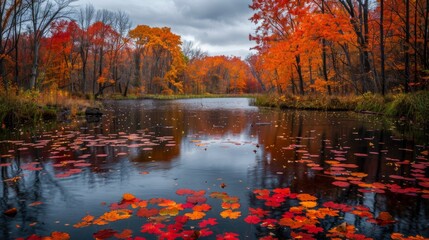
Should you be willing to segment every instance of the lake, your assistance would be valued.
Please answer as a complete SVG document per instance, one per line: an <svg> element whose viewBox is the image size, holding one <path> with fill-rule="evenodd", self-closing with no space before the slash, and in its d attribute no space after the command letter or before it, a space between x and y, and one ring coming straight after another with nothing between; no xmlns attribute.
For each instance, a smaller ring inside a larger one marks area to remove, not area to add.
<svg viewBox="0 0 429 240"><path fill-rule="evenodd" d="M429 192L428 131L408 127L395 120L350 112L282 111L251 106L252 100L244 98L213 98L213 99L105 101L104 116L98 119L81 118L67 123L42 125L35 128L24 128L2 132L0 149L1 157L0 225L0 239L13 239L21 237L49 236L54 231L67 233L74 239L108 238L117 234L116 238L131 236L152 239L162 236L166 239L182 238L225 239L286 239L299 236L321 239L349 234L363 235L376 239L389 239L392 233L429 238Z"/></svg>

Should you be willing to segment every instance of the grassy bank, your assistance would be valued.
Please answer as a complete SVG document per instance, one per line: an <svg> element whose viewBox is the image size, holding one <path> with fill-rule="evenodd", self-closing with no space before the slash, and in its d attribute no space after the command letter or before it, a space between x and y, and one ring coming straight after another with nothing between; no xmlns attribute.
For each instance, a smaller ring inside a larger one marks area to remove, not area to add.
<svg viewBox="0 0 429 240"><path fill-rule="evenodd" d="M70 96L68 93L60 91L41 92L35 91L28 91L24 92L19 92L18 94L12 93L7 94L5 93L0 93L0 123L4 126L13 126L20 123L34 123L43 120L55 120L59 117L72 117L84 112L83 111L89 106L93 105L90 101L77 98Z"/></svg>
<svg viewBox="0 0 429 240"><path fill-rule="evenodd" d="M367 93L359 96L291 96L263 95L257 96L255 100L255 106L277 107L283 109L322 110L337 110L365 112L395 117L402 117L417 122L427 124L429 123L429 91L423 91L419 92L406 94L398 94L383 96L376 94Z"/></svg>

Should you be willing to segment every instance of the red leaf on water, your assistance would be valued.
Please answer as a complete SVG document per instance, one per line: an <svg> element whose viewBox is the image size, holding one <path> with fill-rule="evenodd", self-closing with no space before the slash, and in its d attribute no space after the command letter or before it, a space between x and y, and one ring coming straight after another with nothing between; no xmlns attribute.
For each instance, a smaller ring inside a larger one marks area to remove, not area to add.
<svg viewBox="0 0 429 240"><path fill-rule="evenodd" d="M164 224L158 223L146 223L148 224L144 224L141 228L141 232L145 233L154 234L160 234L162 233L161 228L164 228L165 226Z"/></svg>
<svg viewBox="0 0 429 240"><path fill-rule="evenodd" d="M190 217L184 216L177 216L175 219L176 223L182 224L186 224L188 222L189 218Z"/></svg>
<svg viewBox="0 0 429 240"><path fill-rule="evenodd" d="M157 215L159 212L159 210L155 208L152 209L143 208L139 209L139 210L136 215L140 217L151 217Z"/></svg>
<svg viewBox="0 0 429 240"><path fill-rule="evenodd" d="M323 228L315 226L316 225L304 225L303 228L304 229L309 233L313 234L317 234L323 232L324 230Z"/></svg>
<svg viewBox="0 0 429 240"><path fill-rule="evenodd" d="M42 204L44 203L40 201L36 201L36 202L31 203L27 206L34 207L32 206L37 206Z"/></svg>
<svg viewBox="0 0 429 240"><path fill-rule="evenodd" d="M258 217L262 218L268 215L269 213L269 211L266 211L260 208L249 208L249 213L252 215L258 216Z"/></svg>
<svg viewBox="0 0 429 240"><path fill-rule="evenodd" d="M222 235L220 234L216 236L216 240L239 240L238 236L239 236L238 234L230 232L227 232Z"/></svg>
<svg viewBox="0 0 429 240"><path fill-rule="evenodd" d="M178 189L177 191L176 189L176 194L179 195L191 195L195 193L195 191L190 189Z"/></svg>
<svg viewBox="0 0 429 240"><path fill-rule="evenodd" d="M189 196L186 198L187 202L195 204L202 204L206 202L208 200L203 196Z"/></svg>
<svg viewBox="0 0 429 240"><path fill-rule="evenodd" d="M257 224L261 222L261 219L257 216L254 215L250 215L248 216L243 220L246 222L250 224Z"/></svg>
<svg viewBox="0 0 429 240"><path fill-rule="evenodd" d="M208 226L208 225L213 226L218 224L217 219L213 218L209 218L209 219L201 221L199 224L200 229L201 228L204 228Z"/></svg>
<svg viewBox="0 0 429 240"><path fill-rule="evenodd" d="M39 236L35 234L34 234L30 236L25 240L42 240L42 237Z"/></svg>
<svg viewBox="0 0 429 240"><path fill-rule="evenodd" d="M97 239L104 239L109 238L113 236L118 232L112 229L104 229L102 230L101 230L93 234L93 237Z"/></svg>
<svg viewBox="0 0 429 240"><path fill-rule="evenodd" d="M271 229L277 228L276 227L278 223L279 222L275 219L266 219L262 220L262 221L260 225L263 227L265 227Z"/></svg>
<svg viewBox="0 0 429 240"><path fill-rule="evenodd" d="M200 236L203 237L207 237L212 235L213 234L213 230L212 232L211 230L207 228L204 228L200 230Z"/></svg>
<svg viewBox="0 0 429 240"><path fill-rule="evenodd" d="M367 157L368 155L369 154L361 153L354 153L355 156L360 157Z"/></svg>
<svg viewBox="0 0 429 240"><path fill-rule="evenodd" d="M270 235L269 236L265 236L258 239L260 240L277 240L278 238L273 237Z"/></svg>
<svg viewBox="0 0 429 240"><path fill-rule="evenodd" d="M69 234L64 232L59 232L55 231L51 233L51 239L54 240L68 240L70 239L70 235Z"/></svg>
<svg viewBox="0 0 429 240"><path fill-rule="evenodd" d="M17 214L18 213L17 208L12 208L7 210L6 210L2 213L5 215L9 217L15 217Z"/></svg>
<svg viewBox="0 0 429 240"><path fill-rule="evenodd" d="M342 181L335 181L333 182L332 183L332 184L339 187L345 187L343 188L348 187L350 186L350 183Z"/></svg>

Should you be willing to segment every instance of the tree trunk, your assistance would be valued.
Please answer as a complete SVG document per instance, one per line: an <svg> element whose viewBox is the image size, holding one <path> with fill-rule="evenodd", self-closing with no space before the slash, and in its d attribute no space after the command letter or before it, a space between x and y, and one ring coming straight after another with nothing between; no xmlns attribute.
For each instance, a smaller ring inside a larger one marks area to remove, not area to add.
<svg viewBox="0 0 429 240"><path fill-rule="evenodd" d="M37 39L34 40L33 53L34 55L32 61L32 65L31 72L29 89L35 89L36 87L36 81L38 74L38 66L39 52L40 44Z"/></svg>
<svg viewBox="0 0 429 240"><path fill-rule="evenodd" d="M302 73L301 62L300 56L299 54L295 56L296 63L296 67L298 75L299 81L299 87L300 95L304 95L304 82Z"/></svg>
<svg viewBox="0 0 429 240"><path fill-rule="evenodd" d="M381 69L381 92L383 96L384 96L386 92L386 88L385 69L385 54L384 35L384 0L381 0L380 3L380 49Z"/></svg>
<svg viewBox="0 0 429 240"><path fill-rule="evenodd" d="M423 57L425 69L429 69L429 65L428 50L428 44L429 40L428 36L429 18L429 0L426 0L426 7L424 25L424 42Z"/></svg>
<svg viewBox="0 0 429 240"><path fill-rule="evenodd" d="M5 63L4 58L1 58L0 61L0 77L2 78L3 86L4 90L5 88L6 94L8 91L9 85L8 83L6 71L5 67Z"/></svg>
<svg viewBox="0 0 429 240"><path fill-rule="evenodd" d="M326 41L323 37L322 39L322 63L323 75L325 80L327 84L328 95L330 96L332 95L330 83L329 85L328 81L327 64L326 57L327 59L326 48L327 46ZM325 13L324 0L322 0L322 7L321 5L322 14L324 14Z"/></svg>
<svg viewBox="0 0 429 240"><path fill-rule="evenodd" d="M410 56L409 52L410 44L410 4L409 0L406 0L406 4L405 29L405 44L404 48L405 54L405 58L404 62L405 66L405 73L404 71L405 77L404 88L405 92L409 92L410 69Z"/></svg>

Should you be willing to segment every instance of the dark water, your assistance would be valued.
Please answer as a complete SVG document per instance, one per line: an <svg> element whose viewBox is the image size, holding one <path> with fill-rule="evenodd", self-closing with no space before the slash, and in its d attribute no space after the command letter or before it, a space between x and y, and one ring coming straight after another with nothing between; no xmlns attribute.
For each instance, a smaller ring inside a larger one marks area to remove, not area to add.
<svg viewBox="0 0 429 240"><path fill-rule="evenodd" d="M0 215L0 239L12 239L33 235L47 236L53 231L69 232L73 239L91 239L93 233L106 228L121 230L126 228L133 229L135 235L155 239L154 235L145 235L139 232L144 221L137 217L112 223L107 226L92 226L77 229L72 226L87 214L98 216L109 210L107 205L121 201L123 193L131 193L140 199L165 198L183 202L184 198L175 194L177 189L184 188L200 190L225 192L240 199L242 217L236 220L222 219L219 215L219 200L208 198L207 203L213 206L214 211L207 216L218 218L219 225L212 227L214 233L237 232L241 239L255 239L270 233L282 239L288 238L290 233L285 228L269 229L247 224L242 219L247 216L248 207L264 207L251 191L255 189L289 188L296 193L308 193L318 197L318 204L330 201L354 206L365 205L376 217L379 212L388 211L397 222L386 226L378 226L350 213L343 214L341 219L320 222L325 231L345 221L356 226L359 232L376 239L388 239L392 232L429 237L429 200L423 196L429 194L428 188L421 187L419 183L429 176L427 160L428 134L422 129L409 130L374 116L345 112L283 111L260 109L249 105L249 99L229 99L200 99L165 101L146 100L105 102L107 112L98 122L94 119L84 119L55 127L47 126L37 129L24 129L3 133L1 145L1 171L0 212L17 207L16 217ZM336 157L346 159L342 163L355 164L354 172L364 172L368 174L364 182L396 183L403 188L412 187L418 188L417 192L394 193L388 190L383 193L357 191L359 187L355 185L343 188L332 185L333 177L323 170L313 170L305 164L310 161L325 169L329 168L329 161ZM90 166L76 167L63 161L73 160L91 164ZM423 167L417 169L413 168L413 163L423 163ZM392 178L392 175L406 176L408 180ZM369 155L356 157L355 152ZM70 169L81 169L71 175ZM415 174L419 174L421 180L415 180Z"/></svg>

